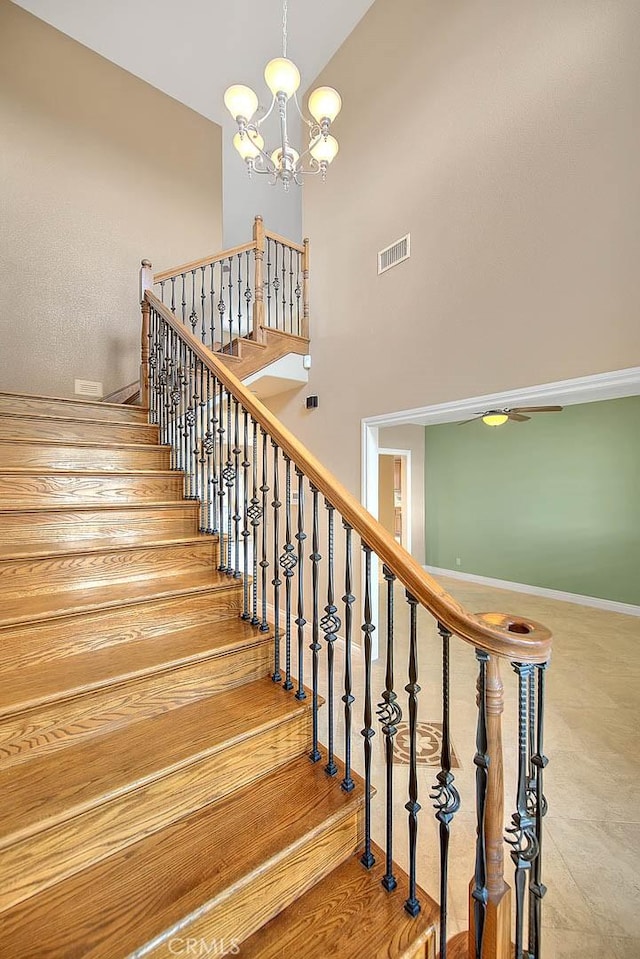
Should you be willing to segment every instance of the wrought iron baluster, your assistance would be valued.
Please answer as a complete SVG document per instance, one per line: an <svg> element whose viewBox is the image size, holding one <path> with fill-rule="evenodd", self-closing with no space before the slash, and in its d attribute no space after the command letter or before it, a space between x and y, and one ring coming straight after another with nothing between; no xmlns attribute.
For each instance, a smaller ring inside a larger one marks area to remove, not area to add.
<svg viewBox="0 0 640 959"><path fill-rule="evenodd" d="M191 479L189 457L189 427L188 406L189 387L188 368L188 352L186 344L180 339L181 374L180 381L180 430L182 438L182 468L184 472L184 484L185 498L191 499Z"/></svg>
<svg viewBox="0 0 640 959"><path fill-rule="evenodd" d="M238 322L237 335L239 339L241 335L242 315L242 301L243 297L242 280L242 272L241 268L242 260L242 254L238 252L237 257L237 320Z"/></svg>
<svg viewBox="0 0 640 959"><path fill-rule="evenodd" d="M279 682L282 678L280 672L280 609L279 605L281 581L279 577L280 564L279 547L279 511L282 505L279 499L279 449L276 443L272 440L273 454L273 494L274 498L272 502L273 516L273 565L274 577L272 581L274 601L274 670L272 678L274 682Z"/></svg>
<svg viewBox="0 0 640 959"><path fill-rule="evenodd" d="M182 321L184 325L186 322L186 307L187 303L186 298L186 273L180 274L182 282L182 297L181 301L182 315Z"/></svg>
<svg viewBox="0 0 640 959"><path fill-rule="evenodd" d="M266 632L269 628L267 621L267 582L269 566L267 544L267 495L269 491L268 480L268 466L267 437L265 429L261 429L262 437L262 482L260 489L262 497L261 515L262 523L262 542L260 566L261 570L261 597L262 601L260 630ZM275 648L278 637L274 632L275 666L273 680L280 682L279 665L279 648Z"/></svg>
<svg viewBox="0 0 640 959"><path fill-rule="evenodd" d="M160 299L163 304L164 303L164 299L165 291L164 289L166 281L162 280L159 285L160 285L160 294L161 292Z"/></svg>
<svg viewBox="0 0 640 959"><path fill-rule="evenodd" d="M511 846L511 855L515 868L516 918L515 941L515 959L523 959L525 893L532 862L537 857L539 847L533 820L530 814L527 803L528 727L528 710L529 678L535 667L531 664L513 663L513 667L518 676L518 777L516 799L516 810L512 816L512 826L508 828L506 840Z"/></svg>
<svg viewBox="0 0 640 959"><path fill-rule="evenodd" d="M298 546L297 559L298 603L296 623L297 629L298 682L296 696L299 701L306 698L304 687L304 629L306 622L304 615L304 571L303 567L304 553L304 541L306 537L304 530L304 477L302 471L296 466L296 473L298 480L298 520L296 538Z"/></svg>
<svg viewBox="0 0 640 959"><path fill-rule="evenodd" d="M405 806L408 812L409 848L409 895L403 907L411 916L416 916L421 908L416 892L418 816L421 807L418 802L417 753L417 728L418 694L420 690L418 683L417 636L417 600L407 590L406 598L410 611L409 681L405 689L408 695L409 734L410 748L409 777L409 799Z"/></svg>
<svg viewBox="0 0 640 959"><path fill-rule="evenodd" d="M267 248L267 323L268 327L271 327L271 267L272 266L271 259L271 239L268 237L266 238Z"/></svg>
<svg viewBox="0 0 640 959"><path fill-rule="evenodd" d="M318 704L319 654L321 647L319 640L319 565L321 558L319 551L318 502L318 489L311 484L312 502L312 551L310 558L312 565L312 640L310 647L312 654L312 717L313 735L312 750L309 757L313 763L317 762L322 758L318 746Z"/></svg>
<svg viewBox="0 0 640 959"><path fill-rule="evenodd" d="M218 407L217 412L218 424L217 428L218 438L218 454L219 472L217 489L219 504L218 512L219 518L219 569L222 573L227 571L226 558L227 540L230 532L225 522L226 513L225 504L226 487L225 482L225 445L227 445L225 425L225 395L223 383L218 380Z"/></svg>
<svg viewBox="0 0 640 959"><path fill-rule="evenodd" d="M229 334L228 351L230 354L234 354L233 345L233 325L234 321L233 308L233 290L234 286L233 279L233 262L232 257L229 257L227 263L224 268L228 274L228 287L229 299L228 322L228 336Z"/></svg>
<svg viewBox="0 0 640 959"><path fill-rule="evenodd" d="M198 457L198 446L200 421L199 416L199 403L200 399L199 386L199 370L200 362L189 348L189 366L192 383L192 402L188 411L189 437L190 446L189 455L189 466L191 477L191 499L200 500L199 486Z"/></svg>
<svg viewBox="0 0 640 959"><path fill-rule="evenodd" d="M217 378L208 371L211 381L209 424L207 434L205 434L207 458L207 470L210 504L209 525L212 533L219 533L218 551L221 558L222 554L222 535L221 522L218 510L220 505L219 490L221 483L219 474L222 461L218 459L216 440L218 436L218 428L220 423L219 402L220 391Z"/></svg>
<svg viewBox="0 0 640 959"><path fill-rule="evenodd" d="M300 306L302 290L301 285L301 253L296 250L296 285L295 289L296 303L296 334L301 336Z"/></svg>
<svg viewBox="0 0 640 959"><path fill-rule="evenodd" d="M528 949L530 959L541 959L541 935L542 901L546 892L546 887L542 881L542 858L543 818L547 812L547 803L543 789L543 773L549 761L544 753L545 672L548 664L541 664L534 667L537 671L537 710L534 752L531 757L531 763L533 767L533 785L532 796L534 807L535 831L538 845L537 854L532 862L531 881L529 887L529 938ZM530 690L530 696L536 692Z"/></svg>
<svg viewBox="0 0 640 959"><path fill-rule="evenodd" d="M286 266L285 259L286 261L285 246L282 244L281 255L282 287L282 330L286 332L286 308L287 304L286 293Z"/></svg>
<svg viewBox="0 0 640 959"><path fill-rule="evenodd" d="M189 316L189 321L191 325L193 335L195 336L195 331L198 320L197 313L195 307L195 277L196 273L195 269L191 271L192 280L191 301L191 312Z"/></svg>
<svg viewBox="0 0 640 959"><path fill-rule="evenodd" d="M483 651L476 649L476 657L479 663L478 690L478 715L474 763L476 767L476 799L477 831L474 879L474 887L472 891L472 897L474 901L474 922L476 959L482 959L482 953L488 896L487 881L487 867L485 837L485 821L489 758L488 753L487 722L487 669L488 655Z"/></svg>
<svg viewBox="0 0 640 959"><path fill-rule="evenodd" d="M174 315L176 311L175 292L175 287L176 277L171 277L171 310Z"/></svg>
<svg viewBox="0 0 640 959"><path fill-rule="evenodd" d="M291 540L291 461L288 455L283 452L283 457L285 464L285 539L284 550L280 558L280 562L285 580L285 680L282 687L287 690L293 689L293 683L291 679L291 581L297 561L293 544Z"/></svg>
<svg viewBox="0 0 640 959"><path fill-rule="evenodd" d="M224 298L225 292L225 269L222 261L220 261L220 288L217 307L219 318L220 338L219 351L224 351L225 346L224 342L225 324L226 303ZM215 343L211 348L215 350Z"/></svg>
<svg viewBox="0 0 640 959"><path fill-rule="evenodd" d="M438 623L438 630L442 640L442 739L440 769L430 797L434 802L434 806L439 824L440 860L440 959L447 959L448 891L448 876L450 825L453 817L460 807L460 798L457 788L453 785L454 779L451 768L450 707L450 645L451 633L442 623Z"/></svg>
<svg viewBox="0 0 640 959"><path fill-rule="evenodd" d="M210 511L210 474L209 455L210 451L207 447L209 435L209 421L210 385L210 373L201 362L200 367L201 377L200 426L200 441L199 452L201 497L200 520L199 524L201 531L211 532Z"/></svg>
<svg viewBox="0 0 640 959"><path fill-rule="evenodd" d="M215 298L216 294L215 287L215 262L210 265L210 347L212 351L215 349L215 317L216 307Z"/></svg>
<svg viewBox="0 0 640 959"><path fill-rule="evenodd" d="M289 308L290 332L293 333L293 278L294 274L293 269L293 250L290 246L289 251Z"/></svg>
<svg viewBox="0 0 640 959"><path fill-rule="evenodd" d="M398 884L393 871L393 744L398 724L402 718L402 712L397 700L397 695L394 689L394 586L396 577L387 566L383 566L383 573L387 586L387 602L386 606L387 620L387 628L385 688L377 711L384 737L386 779L385 816L386 848L386 870L381 882L386 891L393 891Z"/></svg>
<svg viewBox="0 0 640 959"><path fill-rule="evenodd" d="M224 471L222 475L226 486L226 503L227 547L226 570L229 575L234 575L233 537L234 533L234 517L232 492L234 486L236 473L232 457L235 453L232 429L232 396L229 390L226 390L226 415L227 429L226 433L227 445L227 453Z"/></svg>
<svg viewBox="0 0 640 959"><path fill-rule="evenodd" d="M338 769L335 759L334 744L335 728L334 705L334 659L335 653L334 646L341 623L337 613L334 594L334 517L335 509L331 503L325 499L325 505L327 512L327 603L323 610L325 614L320 623L327 646L327 713L328 735L328 753L325 771L331 776L336 775Z"/></svg>
<svg viewBox="0 0 640 959"><path fill-rule="evenodd" d="M364 727L361 732L364 739L365 781L365 846L361 861L366 868L371 868L376 861L371 849L371 777L372 739L375 734L372 724L372 699L371 680L372 658L372 635L375 629L372 620L371 593L372 586L371 579L371 548L363 542L362 547L365 558L364 622L362 628L364 635L364 654L365 676L364 707Z"/></svg>
<svg viewBox="0 0 640 959"><path fill-rule="evenodd" d="M252 493L248 515L252 530L252 575L251 598L251 624L257 627L260 623L258 611L258 532L262 515L258 493L258 428L257 423L252 417L252 454L251 458L252 476Z"/></svg>
<svg viewBox="0 0 640 959"><path fill-rule="evenodd" d="M234 576L237 579L241 577L240 562L240 526L242 519L242 515L240 509L240 456L242 451L240 445L239 418L239 404L238 400L234 398L234 445L233 449L234 489L234 511L233 515L234 531L234 560L233 564Z"/></svg>
<svg viewBox="0 0 640 959"><path fill-rule="evenodd" d="M205 291L205 276L206 266L201 266L201 291L200 295L201 305L201 339L204 345L206 343L206 305L207 295Z"/></svg>
<svg viewBox="0 0 640 959"><path fill-rule="evenodd" d="M252 317L252 302L253 296L251 286L251 280L250 257L251 251L247 250L246 253L246 262L245 266L246 270L246 286L244 294L246 314L246 332L247 336L252 328L251 315Z"/></svg>
<svg viewBox="0 0 640 959"><path fill-rule="evenodd" d="M250 588L249 579L249 539L250 535L249 524L250 519L248 506L249 476L249 469L251 465L249 458L248 412L243 409L243 433L242 490L243 507L242 511L243 525L242 531L243 547L243 608L242 619L251 620L249 593Z"/></svg>
<svg viewBox="0 0 640 959"><path fill-rule="evenodd" d="M352 592L352 526L344 519L342 524L345 531L345 592L342 598L344 605L345 653L344 680L344 694L342 698L344 705L345 739L345 764L344 775L341 787L346 793L350 792L356 787L351 774L351 746L352 708L355 698L352 694L352 637L353 605L355 601L355 597Z"/></svg>
<svg viewBox="0 0 640 959"><path fill-rule="evenodd" d="M274 298L274 310L275 328L276 330L280 329L279 320L279 294L280 282L278 268L278 252L279 244L274 241L274 278L273 282Z"/></svg>

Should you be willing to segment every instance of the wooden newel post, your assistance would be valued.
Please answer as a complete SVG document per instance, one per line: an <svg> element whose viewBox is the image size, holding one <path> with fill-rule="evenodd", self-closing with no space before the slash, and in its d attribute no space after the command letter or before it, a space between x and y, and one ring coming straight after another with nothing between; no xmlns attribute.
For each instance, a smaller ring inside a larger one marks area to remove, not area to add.
<svg viewBox="0 0 640 959"><path fill-rule="evenodd" d="M488 894L482 953L483 959L511 959L513 954L511 944L511 889L504 879L504 776L502 734L502 715L504 708L504 689L500 673L499 659L492 655L488 657L486 678L487 752L489 759L485 818L486 886ZM468 959L475 959L474 899L470 896L475 884L473 879L470 885Z"/></svg>
<svg viewBox="0 0 640 959"><path fill-rule="evenodd" d="M263 218L258 214L254 221L253 231L255 266L252 339L262 342L262 328L264 324L264 296L263 265L265 246L265 236Z"/></svg>
<svg viewBox="0 0 640 959"><path fill-rule="evenodd" d="M310 265L309 254L309 239L305 238L303 242L304 249L302 261L303 283L303 318L301 332L302 337L310 338L310 295L309 272Z"/></svg>
<svg viewBox="0 0 640 959"><path fill-rule="evenodd" d="M149 335L150 323L150 307L144 296L147 290L153 291L153 271L151 261L144 259L141 264L139 289L142 315L141 338L140 394L140 402L142 407L149 407Z"/></svg>

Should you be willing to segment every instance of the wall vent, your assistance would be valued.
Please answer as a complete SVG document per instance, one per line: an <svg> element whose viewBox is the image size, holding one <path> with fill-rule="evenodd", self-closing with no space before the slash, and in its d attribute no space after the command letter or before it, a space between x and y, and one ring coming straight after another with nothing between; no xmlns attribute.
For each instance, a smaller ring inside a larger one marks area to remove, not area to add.
<svg viewBox="0 0 640 959"><path fill-rule="evenodd" d="M410 257L410 234L407 234L378 253L378 274L385 272Z"/></svg>
<svg viewBox="0 0 640 959"><path fill-rule="evenodd" d="M103 386L101 382L88 381L77 379L76 378L74 390L75 395L97 398L102 398L103 394Z"/></svg>

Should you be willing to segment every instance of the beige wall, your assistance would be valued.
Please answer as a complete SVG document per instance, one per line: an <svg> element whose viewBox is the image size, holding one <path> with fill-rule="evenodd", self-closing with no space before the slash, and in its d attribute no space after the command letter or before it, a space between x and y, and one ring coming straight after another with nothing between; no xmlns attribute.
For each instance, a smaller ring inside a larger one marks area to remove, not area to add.
<svg viewBox="0 0 640 959"><path fill-rule="evenodd" d="M345 104L334 128L341 147L326 184L309 181L304 192L304 231L311 239L311 318L313 366L307 392L320 395L319 410L307 416L294 393L273 404L288 424L358 495L360 491L360 419L371 415L640 364L639 204L640 196L640 6L637 0L490 0L482 4L472 0L378 0L319 77L340 89ZM411 231L412 259L377 278L376 251Z"/></svg>
<svg viewBox="0 0 640 959"><path fill-rule="evenodd" d="M0 389L73 395L74 377L103 381L106 393L136 378L139 361L139 309L137 303L137 273L141 257L150 257L157 270L221 248L221 128L6 1L0 0Z"/></svg>

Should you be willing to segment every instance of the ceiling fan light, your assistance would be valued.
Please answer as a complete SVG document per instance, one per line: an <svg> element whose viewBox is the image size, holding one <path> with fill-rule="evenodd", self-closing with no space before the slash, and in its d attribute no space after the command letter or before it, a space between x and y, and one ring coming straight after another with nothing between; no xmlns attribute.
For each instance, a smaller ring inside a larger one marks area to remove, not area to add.
<svg viewBox="0 0 640 959"><path fill-rule="evenodd" d="M496 412L490 412L482 416L482 420L486 425L494 427L500 426L507 422L509 417L506 413Z"/></svg>
<svg viewBox="0 0 640 959"><path fill-rule="evenodd" d="M296 65L289 59L283 57L272 59L265 68L264 77L266 82L274 97L280 93L284 93L288 99L298 90L301 80L299 71Z"/></svg>

